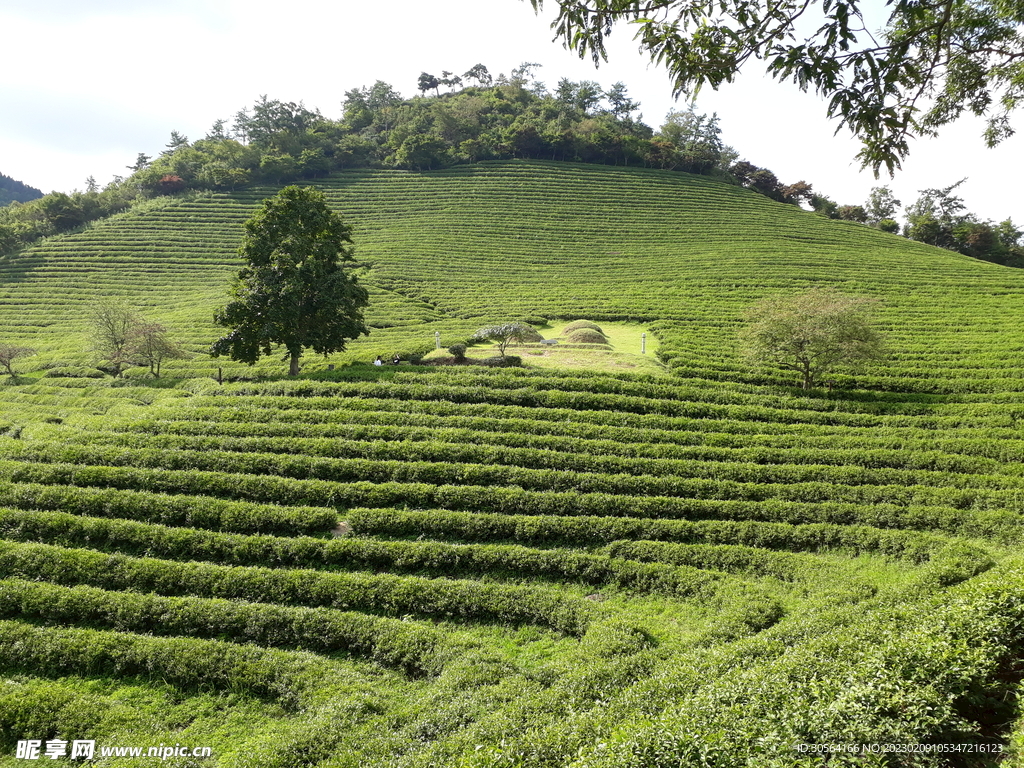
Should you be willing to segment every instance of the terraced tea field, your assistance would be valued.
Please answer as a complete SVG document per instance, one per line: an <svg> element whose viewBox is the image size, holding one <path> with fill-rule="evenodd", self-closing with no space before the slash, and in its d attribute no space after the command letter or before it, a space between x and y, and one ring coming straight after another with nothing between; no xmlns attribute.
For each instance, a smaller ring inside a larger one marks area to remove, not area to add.
<svg viewBox="0 0 1024 768"><path fill-rule="evenodd" d="M213 758L150 760L165 765L445 767L797 766L825 764L811 744L909 744L887 756L831 753L827 765L1012 765L1017 752L1024 607L1021 339L1015 328L1024 275L809 214L703 179L661 172L506 162L425 174L359 171L322 182L334 202L353 224L371 295L373 334L327 362L311 359L302 379L214 382L217 365L233 376L249 370L199 355L217 331L208 320L232 271L240 227L263 191L167 202L40 246L0 265L0 324L9 339L39 348L24 377L0 388L0 764L14 764L17 740L92 739L98 746L175 744L212 748ZM761 295L817 283L881 297L891 356L883 367L827 393L796 396L781 376L747 369L736 356L734 336L743 308ZM432 346L435 329L451 344L486 322L514 317L639 321L657 328L668 375L521 369L383 367L343 362ZM153 318L174 323L197 356L168 368L168 380L89 378L84 316L95 295L126 294ZM100 766L125 761L96 754Z"/></svg>
<svg viewBox="0 0 1024 768"><path fill-rule="evenodd" d="M743 309L766 293L793 292L818 283L880 298L891 351L889 362L860 385L906 391L1020 391L1024 346L1016 329L1024 285L1019 272L915 243L853 223L830 221L744 190L699 177L649 170L532 162L478 164L425 174L392 171L353 171L317 183L355 230L357 257L365 266L363 281L371 290L370 334L327 363L432 349L436 330L445 345L464 339L486 322L525 318L655 321L671 366L684 375L761 382L737 359L735 336ZM152 203L150 208L101 222L86 231L49 241L0 263L0 323L14 340L40 349L39 365L80 365L88 362L85 316L98 295L129 296L143 313L174 326L198 357L167 369L170 375L211 374L219 364L234 375L250 370L202 355L218 332L211 319L236 268L241 226L272 188ZM308 371L327 364L310 356ZM279 371L276 359L258 368Z"/></svg>

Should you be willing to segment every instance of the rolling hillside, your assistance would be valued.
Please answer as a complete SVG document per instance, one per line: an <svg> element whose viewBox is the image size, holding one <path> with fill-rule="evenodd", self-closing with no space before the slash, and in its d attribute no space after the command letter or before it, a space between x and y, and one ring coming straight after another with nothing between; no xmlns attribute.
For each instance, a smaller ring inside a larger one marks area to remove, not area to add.
<svg viewBox="0 0 1024 768"><path fill-rule="evenodd" d="M742 309L762 295L823 283L882 298L893 356L878 386L944 391L1019 389L1023 345L1015 332L1024 274L849 223L827 220L741 189L686 174L566 164L487 163L424 174L395 171L354 171L319 183L346 220L356 227L357 258L369 266L363 280L372 291L371 324L377 332L355 344L349 358L368 360L382 351L431 346L436 329L449 344L488 321L524 316L662 321L674 365L700 375L747 376L735 358L734 336ZM53 239L1 264L0 323L15 330L13 338L47 351L41 360L84 359L82 330L90 301L105 293L132 297L146 314L177 324L198 352L218 333L210 321L238 264L235 255L243 223L272 188L236 194L154 201L150 208L100 222L85 232Z"/></svg>
<svg viewBox="0 0 1024 768"><path fill-rule="evenodd" d="M278 359L253 370L201 354L218 332L210 320L234 271L242 224L269 189L158 202L0 261L0 326L4 339L36 347L22 377L0 388L0 763L14 765L17 740L92 739L100 746L176 744L212 748L213 760L178 756L153 765L448 767L798 766L823 764L815 745L911 745L870 762L854 751L830 752L829 765L983 766L1019 762L1018 697L1024 653L1023 341L1017 329L1024 273L919 245L857 225L831 221L704 178L655 171L523 162L487 163L431 173L356 171L317 183L352 225L371 300L371 335L327 361L310 357L303 378L282 381ZM743 309L760 296L817 284L879 297L890 353L885 365L859 377L836 376L836 391L797 395L783 375L751 371L737 357L735 336ZM638 322L658 332L667 376L568 370L369 366L372 356L432 348L436 330L448 345L492 320L576 318ZM95 378L85 346L89 306L101 295L125 295L149 317L173 324L195 356L166 367L166 380ZM216 383L218 365L231 377L265 378Z"/></svg>

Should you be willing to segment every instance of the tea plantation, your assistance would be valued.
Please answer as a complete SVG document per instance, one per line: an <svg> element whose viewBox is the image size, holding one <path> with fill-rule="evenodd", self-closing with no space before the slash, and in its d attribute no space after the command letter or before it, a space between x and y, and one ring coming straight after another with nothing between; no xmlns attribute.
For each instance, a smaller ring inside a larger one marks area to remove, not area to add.
<svg viewBox="0 0 1024 768"><path fill-rule="evenodd" d="M1018 703L1024 662L1024 336L1024 273L924 246L856 224L832 221L705 178L652 170L504 161L428 173L359 170L316 182L354 230L372 333L326 361L309 355L302 376L288 380L277 357L250 368L206 355L237 259L242 224L273 188L157 201L0 261L1 339L37 349L0 392L0 763L15 765L18 740L96 740L96 765L124 764L99 746L209 746L212 758L133 759L136 765L610 768L850 765L978 766L1019 764L1024 743ZM800 393L789 374L750 368L737 351L743 310L759 298L816 285L878 298L889 355L868 372L830 376L831 389ZM573 318L641 324L658 336L664 371L641 374L528 367L428 366L373 367L368 361L460 342L488 323L525 319L541 327ZM124 296L148 318L168 324L193 355L166 364L161 380L133 368L119 381L97 372L89 349L89 307L108 295Z"/></svg>

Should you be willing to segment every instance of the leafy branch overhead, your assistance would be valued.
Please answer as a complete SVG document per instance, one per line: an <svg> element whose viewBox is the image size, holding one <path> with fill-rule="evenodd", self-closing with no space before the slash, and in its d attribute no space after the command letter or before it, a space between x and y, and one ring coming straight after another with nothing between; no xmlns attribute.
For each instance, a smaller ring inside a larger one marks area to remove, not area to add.
<svg viewBox="0 0 1024 768"><path fill-rule="evenodd" d="M695 94L705 84L714 88L731 81L750 59L762 60L773 78L793 81L804 90L813 90L828 101L827 113L861 140L860 161L877 172L884 166L891 174L909 152L909 137L929 134L967 112L987 118L986 142L991 146L1014 133L1007 116L1024 99L1024 5L1003 0L948 0L944 2L894 0L885 5L886 18L871 18L876 8L858 0L623 0L558 0L559 13L552 25L557 37L582 57L589 54L596 63L607 58L606 39L618 21L637 28L635 38L655 62L668 68L676 94ZM538 12L544 0L529 0Z"/></svg>

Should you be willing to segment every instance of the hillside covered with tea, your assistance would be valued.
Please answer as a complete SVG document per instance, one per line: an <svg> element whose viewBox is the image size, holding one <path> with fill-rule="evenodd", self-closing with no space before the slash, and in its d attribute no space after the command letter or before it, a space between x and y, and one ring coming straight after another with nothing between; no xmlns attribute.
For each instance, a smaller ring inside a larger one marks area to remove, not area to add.
<svg viewBox="0 0 1024 768"><path fill-rule="evenodd" d="M236 270L243 222L275 187L160 198L76 232L42 241L0 261L0 334L35 351L0 388L0 733L5 757L21 739L95 739L98 745L180 743L214 750L205 764L229 766L785 766L822 764L803 744L930 744L877 765L989 765L1019 747L1018 700L1021 667L1024 344L1018 331L1024 274L850 222L834 221L709 178L661 170L504 160L425 172L355 169L315 182L354 231L360 281L370 290L369 334L327 360L307 354L302 376L288 380L275 356L251 368L205 354L220 331L211 321ZM760 298L815 286L876 298L888 357L865 372L839 371L825 387L801 394L791 373L752 367L738 350L744 310ZM661 369L640 373L530 367L531 347L520 349L525 368L369 365L376 355L406 357L467 340L481 325L522 319L541 331L576 318L635 325L658 338ZM167 363L159 380L137 367L118 380L98 372L90 349L90 308L107 296L124 297L147 318L166 324L191 357ZM864 764L861 755L830 755L831 764Z"/></svg>

